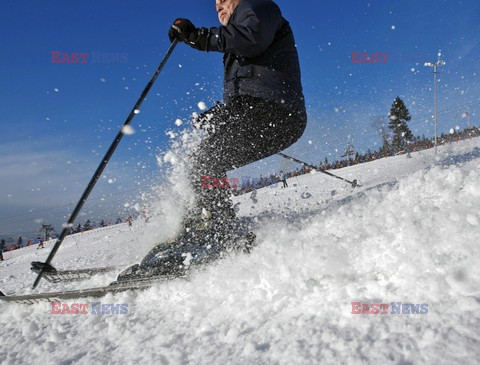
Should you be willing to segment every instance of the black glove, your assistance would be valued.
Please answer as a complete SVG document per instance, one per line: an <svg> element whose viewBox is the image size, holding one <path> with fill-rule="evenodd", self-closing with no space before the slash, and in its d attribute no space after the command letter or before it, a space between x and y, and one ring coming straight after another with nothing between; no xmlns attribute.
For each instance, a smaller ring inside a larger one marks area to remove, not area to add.
<svg viewBox="0 0 480 365"><path fill-rule="evenodd" d="M201 27L203 28L196 28L189 36L186 42L189 45L193 48L203 51L208 51L208 41L210 33L210 30L207 28Z"/></svg>
<svg viewBox="0 0 480 365"><path fill-rule="evenodd" d="M175 20L170 29L168 35L171 42L175 39L179 39L179 40L184 42L193 48L204 51L208 51L208 38L210 33L209 29L205 28L197 28L187 19L179 18Z"/></svg>
<svg viewBox="0 0 480 365"><path fill-rule="evenodd" d="M192 22L187 19L177 18L172 25L169 30L168 35L171 43L175 39L182 41L186 41L192 32L194 32L196 29Z"/></svg>

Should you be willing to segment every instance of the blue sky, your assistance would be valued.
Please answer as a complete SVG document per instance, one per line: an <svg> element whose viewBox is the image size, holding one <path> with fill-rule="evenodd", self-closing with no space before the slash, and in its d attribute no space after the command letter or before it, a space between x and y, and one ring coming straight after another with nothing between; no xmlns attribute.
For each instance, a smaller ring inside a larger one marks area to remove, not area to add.
<svg viewBox="0 0 480 365"><path fill-rule="evenodd" d="M18 1L3 2L0 17L1 52L0 57L0 124L2 132L0 147L0 235L36 231L41 219L58 224L77 201L99 162L169 45L167 30L176 17L187 17L197 26L218 26L213 0L159 1ZM468 111L473 124L479 126L480 95L479 78L480 5L479 1L301 1L277 0L278 4L294 29L302 70L302 78L310 122L304 137L289 152L310 162L339 158L346 144L351 141L359 151L376 148L379 139L371 124L372 117L386 116L395 96L403 98L413 117L411 127L415 134L433 136L433 98L431 69L423 66L425 61L436 61L439 50L447 63L439 77L438 92L439 130L445 132L457 126L464 129L466 122L461 113ZM138 193L161 181L164 173L157 165L155 156L168 148L169 139L164 131L177 128L174 123L177 118L187 121L201 100L209 106L222 98L222 54L198 52L183 44L177 47L133 123L136 133L124 138L79 220L102 215L109 217L128 214L123 204L135 204ZM236 172L241 175L258 175L296 166L287 166L275 156ZM390 53L386 64L355 64L351 62L351 51ZM52 63L52 51L89 53L89 63ZM116 53L120 60L108 62L93 62L93 53L106 56Z"/></svg>

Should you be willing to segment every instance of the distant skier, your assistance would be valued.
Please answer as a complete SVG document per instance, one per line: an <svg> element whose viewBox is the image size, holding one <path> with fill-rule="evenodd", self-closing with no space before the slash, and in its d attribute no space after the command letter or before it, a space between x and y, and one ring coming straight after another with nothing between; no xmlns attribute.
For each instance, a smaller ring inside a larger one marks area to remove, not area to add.
<svg viewBox="0 0 480 365"><path fill-rule="evenodd" d="M287 179L286 174L282 171L280 171L280 178L283 184L282 188L284 188L288 187L288 185L286 179Z"/></svg>
<svg viewBox="0 0 480 365"><path fill-rule="evenodd" d="M3 239L1 239L0 244L0 261L3 261L4 260L3 255L3 251L5 247L5 240Z"/></svg>
<svg viewBox="0 0 480 365"><path fill-rule="evenodd" d="M175 20L168 33L170 41L177 39L198 50L223 53L224 73L224 103L220 103L193 120L194 126L207 132L207 136L191 156L191 179L196 200L194 208L187 212L184 222L185 229L175 241L181 244L189 242L214 246L215 250L222 251L232 242L231 234L236 226L235 214L230 197L231 193L228 184L219 188L207 181L227 181L226 176L227 171L246 165L284 150L298 140L305 130L307 119L300 77L300 70L297 51L292 30L288 22L284 19L278 6L272 0L216 0L216 8L221 27L197 28L187 19L179 18ZM141 267L162 265L154 259L157 251L162 259L163 244L149 253L142 263Z"/></svg>

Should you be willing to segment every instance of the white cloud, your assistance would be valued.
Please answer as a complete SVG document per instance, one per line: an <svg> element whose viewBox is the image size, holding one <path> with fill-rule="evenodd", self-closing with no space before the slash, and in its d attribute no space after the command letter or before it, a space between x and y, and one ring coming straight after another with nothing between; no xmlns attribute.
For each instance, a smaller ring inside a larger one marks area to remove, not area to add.
<svg viewBox="0 0 480 365"><path fill-rule="evenodd" d="M61 224L70 210L71 212L91 178L99 161L87 160L81 155L75 153L73 149L56 148L54 143L46 143L40 146L14 143L0 144L0 232L31 232L32 228L38 226L34 219L43 219L47 217L55 224ZM125 176L125 171L119 171L113 163L107 167L91 195L92 199L102 194L114 193L117 200L122 198L118 192L129 189L125 184L131 185L131 176ZM82 212L107 210L112 203L108 199L104 204L97 199L94 203L86 205ZM108 180L117 180L117 184L109 184ZM109 214L116 215L114 208Z"/></svg>

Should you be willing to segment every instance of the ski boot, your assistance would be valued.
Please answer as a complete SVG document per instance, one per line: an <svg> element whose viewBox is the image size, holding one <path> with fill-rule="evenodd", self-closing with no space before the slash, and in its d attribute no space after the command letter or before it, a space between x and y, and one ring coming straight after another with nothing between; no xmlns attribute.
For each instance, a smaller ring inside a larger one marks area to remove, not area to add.
<svg viewBox="0 0 480 365"><path fill-rule="evenodd" d="M143 259L140 264L136 264L126 269L118 275L117 281L145 278L160 276L181 276L185 274L192 262L196 264L201 263L214 258L214 251L211 246L200 244L206 239L206 234L212 227L211 221L212 215L209 211L203 210L201 216L186 218L183 231L177 236L156 245Z"/></svg>
<svg viewBox="0 0 480 365"><path fill-rule="evenodd" d="M202 265L216 260L233 251L239 251L250 252L256 236L250 232L245 232L246 227L242 227L236 219L227 219L220 217L213 217L212 213L204 209L199 219L187 219L184 231L177 237L157 245L146 255L140 264L133 265L119 274L117 281L164 276L184 276L191 266Z"/></svg>

